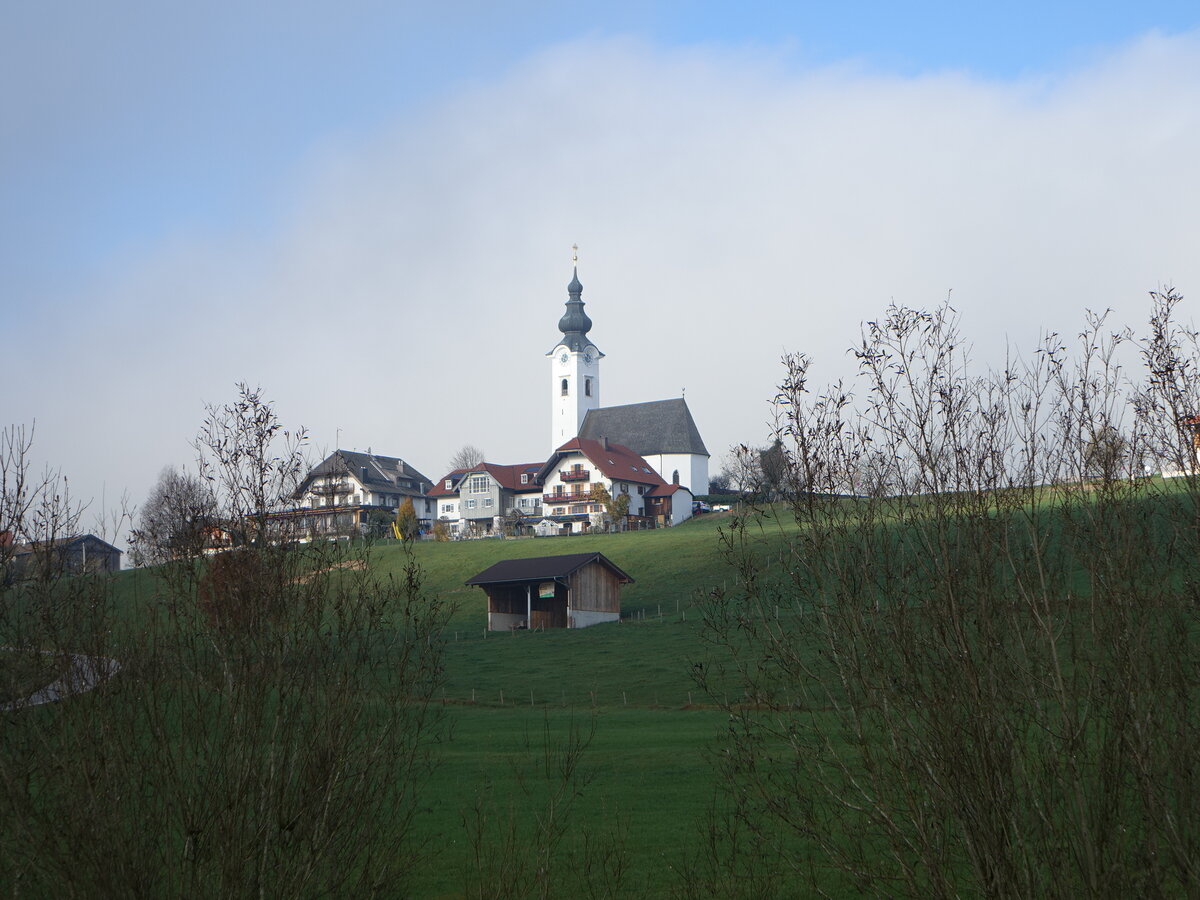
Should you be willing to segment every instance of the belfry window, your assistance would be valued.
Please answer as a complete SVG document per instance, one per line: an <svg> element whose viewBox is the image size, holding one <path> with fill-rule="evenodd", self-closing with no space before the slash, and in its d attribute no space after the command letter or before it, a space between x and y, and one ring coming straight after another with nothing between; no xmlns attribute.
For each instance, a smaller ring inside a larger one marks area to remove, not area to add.
<svg viewBox="0 0 1200 900"><path fill-rule="evenodd" d="M672 483L676 485L680 484L680 475L678 470L674 470L672 478Z"/></svg>
<svg viewBox="0 0 1200 900"><path fill-rule="evenodd" d="M585 396L592 397L592 380L589 376L589 378L585 378Z"/></svg>
<svg viewBox="0 0 1200 900"><path fill-rule="evenodd" d="M568 388L568 379L564 378L561 382L561 396L568 396L569 391Z"/></svg>

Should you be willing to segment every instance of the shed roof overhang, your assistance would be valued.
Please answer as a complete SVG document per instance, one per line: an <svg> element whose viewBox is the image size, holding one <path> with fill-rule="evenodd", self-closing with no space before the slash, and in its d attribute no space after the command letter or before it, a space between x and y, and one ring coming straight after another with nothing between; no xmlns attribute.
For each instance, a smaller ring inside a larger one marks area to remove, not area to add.
<svg viewBox="0 0 1200 900"><path fill-rule="evenodd" d="M593 562L597 562L614 573L622 583L633 583L634 579L600 553L583 553L557 556L504 560L497 563L465 582L469 586L547 581L553 580L562 581L579 569Z"/></svg>

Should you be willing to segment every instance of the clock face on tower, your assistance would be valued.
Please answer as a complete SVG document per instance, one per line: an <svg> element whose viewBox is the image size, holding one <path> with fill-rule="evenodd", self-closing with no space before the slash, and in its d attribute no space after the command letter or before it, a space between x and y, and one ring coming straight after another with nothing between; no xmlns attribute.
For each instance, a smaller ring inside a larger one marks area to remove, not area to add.
<svg viewBox="0 0 1200 900"><path fill-rule="evenodd" d="M568 363L569 358L568 353L564 351L561 354L559 358L560 364L565 365Z"/></svg>
<svg viewBox="0 0 1200 900"><path fill-rule="evenodd" d="M585 363L590 365L593 361L593 354L590 348L585 350L583 358Z"/></svg>

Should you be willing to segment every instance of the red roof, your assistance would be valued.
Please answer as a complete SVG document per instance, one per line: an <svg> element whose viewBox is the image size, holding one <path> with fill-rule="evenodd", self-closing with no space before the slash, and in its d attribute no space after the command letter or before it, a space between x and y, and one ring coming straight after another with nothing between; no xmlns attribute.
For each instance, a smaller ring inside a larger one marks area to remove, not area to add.
<svg viewBox="0 0 1200 900"><path fill-rule="evenodd" d="M561 456L571 452L581 452L607 479L655 485L665 485L664 481L645 459L627 447L610 441L595 440L576 437L560 447L543 468L544 472L551 470Z"/></svg>
<svg viewBox="0 0 1200 900"><path fill-rule="evenodd" d="M540 491L536 477L543 463L530 463L510 465L491 464L486 462L472 468L456 469L444 476L429 493L429 496L445 496L457 494L462 481L473 474L487 473L499 483L502 488L519 492L533 492ZM452 480L453 488L448 490L444 486L447 479ZM526 482L522 484L521 477L524 473L527 477Z"/></svg>
<svg viewBox="0 0 1200 900"><path fill-rule="evenodd" d="M654 497L662 497L669 496L680 490L686 490L681 485L675 484L668 484L664 483L657 486L645 496Z"/></svg>
<svg viewBox="0 0 1200 900"><path fill-rule="evenodd" d="M458 486L462 477L470 470L466 469L457 468L446 474L442 479L434 483L433 488L428 492L427 496L436 497L456 495ZM453 483L450 489L445 488L445 483L448 479Z"/></svg>

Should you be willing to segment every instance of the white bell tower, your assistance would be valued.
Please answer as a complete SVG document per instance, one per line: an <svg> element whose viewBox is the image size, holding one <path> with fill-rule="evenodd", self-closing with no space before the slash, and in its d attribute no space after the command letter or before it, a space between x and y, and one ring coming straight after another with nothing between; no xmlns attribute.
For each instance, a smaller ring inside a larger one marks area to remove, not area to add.
<svg viewBox="0 0 1200 900"><path fill-rule="evenodd" d="M563 337L548 354L551 365L552 451L578 435L579 429L588 410L599 408L599 362L604 356L586 336L593 323L585 312L581 297L582 287L577 274L577 245L573 250L573 277L568 287L569 298L566 302L566 310L558 325Z"/></svg>

